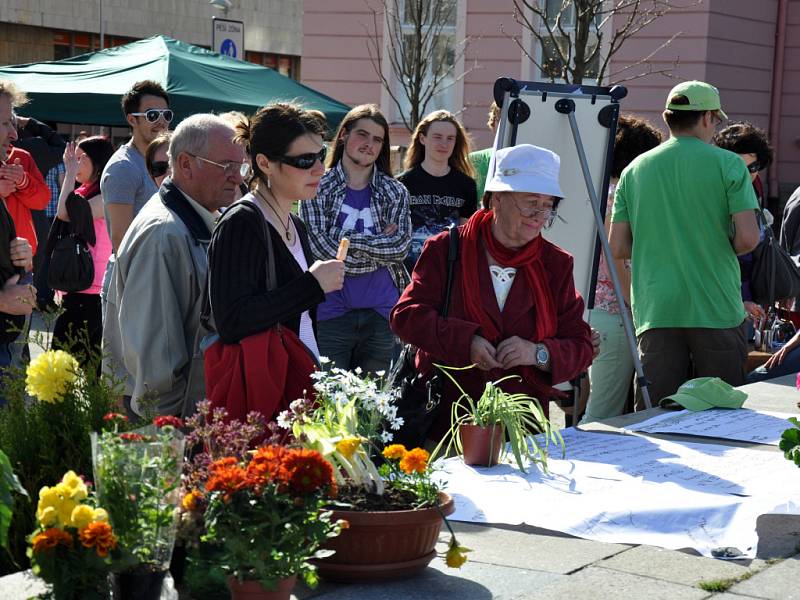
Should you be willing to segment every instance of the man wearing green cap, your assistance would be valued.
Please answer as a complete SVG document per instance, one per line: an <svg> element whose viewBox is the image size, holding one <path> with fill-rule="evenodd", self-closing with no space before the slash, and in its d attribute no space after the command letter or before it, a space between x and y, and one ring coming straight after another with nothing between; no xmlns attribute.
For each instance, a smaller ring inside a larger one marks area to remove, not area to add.
<svg viewBox="0 0 800 600"><path fill-rule="evenodd" d="M694 376L718 377L734 386L744 384L747 349L744 325L745 313L740 293L740 273L736 255L751 251L760 239L754 210L758 206L745 163L735 154L709 144L716 128L728 116L722 111L718 89L702 81L687 81L676 86L669 92L663 117L672 134L668 141L636 158L622 174L616 191L610 241L615 259L632 258L632 308L645 375L650 380L649 393L654 403L673 393L691 376L690 367L694 363Z"/></svg>

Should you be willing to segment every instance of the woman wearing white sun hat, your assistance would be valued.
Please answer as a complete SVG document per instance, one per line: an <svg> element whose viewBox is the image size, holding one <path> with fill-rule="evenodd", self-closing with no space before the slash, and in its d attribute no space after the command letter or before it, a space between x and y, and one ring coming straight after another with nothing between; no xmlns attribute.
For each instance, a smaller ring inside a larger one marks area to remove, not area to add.
<svg viewBox="0 0 800 600"><path fill-rule="evenodd" d="M485 209L477 211L459 230L459 261L455 268L448 317L439 316L446 280L448 237L446 232L428 239L412 275L412 280L391 313L391 326L403 341L418 346L417 365L422 375L431 375L434 363L456 366L475 364L477 368L457 374L459 382L468 394L477 399L486 383L513 374L522 377L504 382L501 387L512 392L524 392L539 399L547 412L547 400L555 394L552 385L569 380L587 368L592 358L590 329L583 319L584 302L573 286L573 257L541 237L542 229L552 224L562 195L558 180L560 161L558 155L546 149L525 144L499 150L495 157L495 172L486 185ZM435 438L449 428L450 405L459 393L446 381L443 407L431 434Z"/></svg>

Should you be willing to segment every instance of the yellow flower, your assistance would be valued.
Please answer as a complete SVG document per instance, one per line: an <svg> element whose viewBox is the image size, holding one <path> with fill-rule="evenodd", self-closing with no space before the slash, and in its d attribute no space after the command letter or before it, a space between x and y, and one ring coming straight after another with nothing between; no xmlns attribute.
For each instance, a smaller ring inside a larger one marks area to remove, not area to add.
<svg viewBox="0 0 800 600"><path fill-rule="evenodd" d="M61 402L70 384L74 382L79 371L78 362L69 354L61 350L50 350L41 354L31 361L26 370L26 391L41 401L52 403Z"/></svg>
<svg viewBox="0 0 800 600"><path fill-rule="evenodd" d="M466 554L472 550L470 549L459 545L454 535L453 537L452 535L445 558L446 566L453 568L460 568L467 560Z"/></svg>
<svg viewBox="0 0 800 600"><path fill-rule="evenodd" d="M199 509L202 496L198 491L193 490L184 495L182 502L182 507L187 511L196 511Z"/></svg>
<svg viewBox="0 0 800 600"><path fill-rule="evenodd" d="M108 522L108 514L106 510L101 508L97 508L93 510L92 521L95 522Z"/></svg>
<svg viewBox="0 0 800 600"><path fill-rule="evenodd" d="M391 460L396 460L401 459L406 455L407 451L404 445L400 444L393 444L384 448L383 453L382 451L384 457Z"/></svg>
<svg viewBox="0 0 800 600"><path fill-rule="evenodd" d="M361 443L360 439L356 437L347 437L336 443L336 450L341 454L347 458L350 459L358 449Z"/></svg>
<svg viewBox="0 0 800 600"><path fill-rule="evenodd" d="M84 504L80 504L73 509L70 522L71 526L80 529L84 528L91 522L95 521L94 516L94 510L89 506Z"/></svg>
<svg viewBox="0 0 800 600"><path fill-rule="evenodd" d="M83 480L72 471L70 469L63 477L60 486L63 486L66 495L72 499L78 501L85 500L88 496L88 490Z"/></svg>
<svg viewBox="0 0 800 600"><path fill-rule="evenodd" d="M422 473L426 470L429 457L429 453L425 450L421 448L415 448L404 455L400 461L399 466L402 471L408 474L413 472Z"/></svg>
<svg viewBox="0 0 800 600"><path fill-rule="evenodd" d="M60 506L61 500L58 490L54 487L48 487L46 486L40 489L36 517L40 524L45 527L55 526L58 521L58 507Z"/></svg>

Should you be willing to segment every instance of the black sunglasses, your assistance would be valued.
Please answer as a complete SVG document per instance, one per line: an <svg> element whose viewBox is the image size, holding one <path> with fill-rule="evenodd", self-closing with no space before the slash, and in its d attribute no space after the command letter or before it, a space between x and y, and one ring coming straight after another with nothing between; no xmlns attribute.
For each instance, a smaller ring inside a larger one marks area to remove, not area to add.
<svg viewBox="0 0 800 600"><path fill-rule="evenodd" d="M154 178L160 177L166 174L169 168L169 163L166 161L156 161L151 163L150 169L151 173Z"/></svg>
<svg viewBox="0 0 800 600"><path fill-rule="evenodd" d="M156 123L162 116L166 123L169 123L173 120L174 114L171 109L150 109L144 112L129 113L134 116L144 116L147 121L151 123Z"/></svg>
<svg viewBox="0 0 800 600"><path fill-rule="evenodd" d="M747 168L750 173L758 173L761 169L762 171L762 166L760 162L759 161L755 161L747 165Z"/></svg>
<svg viewBox="0 0 800 600"><path fill-rule="evenodd" d="M324 164L327 152L327 148L323 147L318 153L308 153L295 156L283 156L278 158L279 161L290 166L300 169L306 170L310 169L319 161Z"/></svg>

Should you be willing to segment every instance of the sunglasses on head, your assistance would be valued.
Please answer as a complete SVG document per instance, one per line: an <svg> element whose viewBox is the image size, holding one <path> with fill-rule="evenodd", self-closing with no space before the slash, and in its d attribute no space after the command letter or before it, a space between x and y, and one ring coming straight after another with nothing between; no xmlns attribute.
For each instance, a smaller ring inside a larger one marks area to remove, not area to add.
<svg viewBox="0 0 800 600"><path fill-rule="evenodd" d="M762 169L762 165L759 161L755 161L747 165L747 168L750 173L757 173Z"/></svg>
<svg viewBox="0 0 800 600"><path fill-rule="evenodd" d="M154 178L160 177L166 174L169 168L169 164L168 161L156 161L151 163L151 167L150 169L151 173Z"/></svg>
<svg viewBox="0 0 800 600"><path fill-rule="evenodd" d="M278 158L279 161L290 166L300 169L306 170L310 169L319 161L324 164L326 156L327 150L324 146L319 152L302 154L297 156L283 156Z"/></svg>
<svg viewBox="0 0 800 600"><path fill-rule="evenodd" d="M149 123L156 123L162 117L166 123L170 123L173 120L174 114L171 109L149 109L148 111L129 113L134 116L144 116Z"/></svg>

